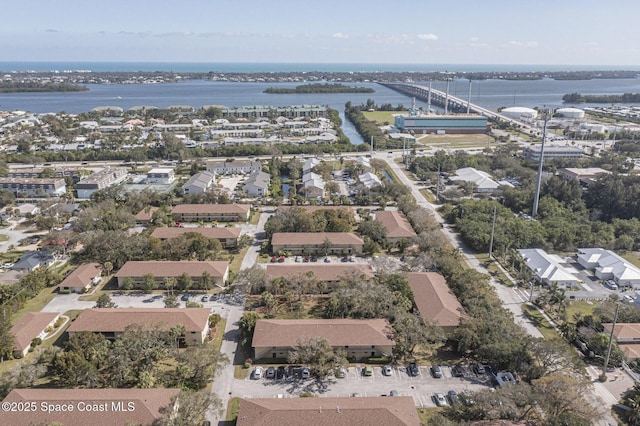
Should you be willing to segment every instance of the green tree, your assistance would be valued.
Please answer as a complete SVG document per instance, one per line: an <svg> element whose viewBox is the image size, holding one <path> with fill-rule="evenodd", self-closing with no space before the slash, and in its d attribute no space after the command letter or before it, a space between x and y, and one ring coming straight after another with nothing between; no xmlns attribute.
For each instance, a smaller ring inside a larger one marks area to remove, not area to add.
<svg viewBox="0 0 640 426"><path fill-rule="evenodd" d="M165 296L164 303L165 308L176 308L180 307L180 304L176 295L170 295L166 297Z"/></svg>
<svg viewBox="0 0 640 426"><path fill-rule="evenodd" d="M182 390L177 398L172 400L167 406L160 409L161 418L156 423L161 426L201 425L206 419L206 413L211 412L220 415L222 407L221 401L213 394L205 390L198 391Z"/></svg>
<svg viewBox="0 0 640 426"><path fill-rule="evenodd" d="M142 287L145 292L145 293L149 293L158 288L158 284L156 279L154 275L150 273L143 275L143 287Z"/></svg>
<svg viewBox="0 0 640 426"><path fill-rule="evenodd" d="M259 315L255 312L245 312L241 317L239 321L239 328L242 334L243 338L243 344L251 341L253 337L253 333L256 325L257 320L259 319Z"/></svg>
<svg viewBox="0 0 640 426"><path fill-rule="evenodd" d="M288 353L288 362L293 363L300 363L309 366L311 374L318 378L323 379L340 366L346 364L346 353L341 349L334 351L329 342L325 338L319 337L307 337L298 339L296 346Z"/></svg>
<svg viewBox="0 0 640 426"><path fill-rule="evenodd" d="M192 288L193 282L191 276L187 273L185 271L177 280L177 287L182 291L187 291Z"/></svg>
<svg viewBox="0 0 640 426"><path fill-rule="evenodd" d="M426 349L436 344L445 340L445 335L442 328L434 324L427 324L419 315L415 314L406 313L396 319L393 325L394 346L393 350L395 358L404 359L412 359L417 345Z"/></svg>
<svg viewBox="0 0 640 426"><path fill-rule="evenodd" d="M109 295L108 293L102 293L97 300L95 305L94 308L116 308L117 306L112 300Z"/></svg>

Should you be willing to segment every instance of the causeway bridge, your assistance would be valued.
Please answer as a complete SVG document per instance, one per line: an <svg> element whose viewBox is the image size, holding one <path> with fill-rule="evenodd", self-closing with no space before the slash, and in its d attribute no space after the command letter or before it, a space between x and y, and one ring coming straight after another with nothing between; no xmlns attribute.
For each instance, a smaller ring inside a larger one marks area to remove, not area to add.
<svg viewBox="0 0 640 426"><path fill-rule="evenodd" d="M384 86L404 94L427 102L429 97L429 91L431 94L431 103L444 107L448 111L465 111L473 112L486 117L493 121L509 123L520 129L524 129L524 124L517 120L505 116L457 97L429 87L421 85L404 83L378 83ZM524 132L530 133L528 129Z"/></svg>

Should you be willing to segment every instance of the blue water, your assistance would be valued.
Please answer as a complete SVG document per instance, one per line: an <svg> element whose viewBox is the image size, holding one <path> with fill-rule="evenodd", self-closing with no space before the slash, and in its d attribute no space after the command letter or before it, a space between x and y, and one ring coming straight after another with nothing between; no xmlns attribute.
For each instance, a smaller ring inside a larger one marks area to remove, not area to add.
<svg viewBox="0 0 640 426"><path fill-rule="evenodd" d="M269 87L294 87L300 83L261 83L206 81L197 80L163 84L133 85L114 84L108 85L88 85L89 90L82 92L0 94L0 110L20 110L38 113L77 113L86 112L101 106L115 106L127 109L136 106L153 106L164 108L175 105L189 105L195 108L211 105L234 107L261 105L265 106L326 105L338 111L343 121L343 132L354 143L362 143L362 139L344 116L344 103L362 104L371 98L378 104L388 103L408 107L412 104L413 99L374 83L358 83L357 86L372 87L376 92L361 94L267 94L262 92ZM531 107L552 107L569 106L562 103L562 96L567 93L606 94L640 93L640 79L608 79L565 81L547 79L519 81L493 79L472 82L471 102L495 111L501 107L518 106ZM98 63L0 63L0 69L29 69L52 70L79 69L99 71L147 70L202 71L217 69L227 72L324 70L328 71L363 70L403 71L414 65L416 70L430 70L473 70L527 70L525 65L511 66L471 65L458 66L450 65L344 64L230 64ZM469 84L467 80L453 80L450 85L450 94L466 100L468 96ZM434 89L445 90L445 83L433 82ZM416 106L426 109L425 101L417 101ZM537 66L530 70L552 68ZM577 70L583 67L570 67ZM582 103L579 107L589 106Z"/></svg>

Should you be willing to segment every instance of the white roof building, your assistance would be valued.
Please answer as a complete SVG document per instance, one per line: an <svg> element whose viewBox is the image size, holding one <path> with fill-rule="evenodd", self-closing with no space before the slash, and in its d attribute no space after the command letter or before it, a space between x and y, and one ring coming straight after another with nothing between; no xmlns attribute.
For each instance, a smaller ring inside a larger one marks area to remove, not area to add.
<svg viewBox="0 0 640 426"><path fill-rule="evenodd" d="M378 177L378 176L373 173L369 172L367 172L358 176L359 181L366 187L370 189L376 186L380 186L383 184L382 183Z"/></svg>
<svg viewBox="0 0 640 426"><path fill-rule="evenodd" d="M303 166L303 174L307 174L309 172L316 166L322 163L321 162L320 160L316 158L310 158L305 161L305 162Z"/></svg>
<svg viewBox="0 0 640 426"><path fill-rule="evenodd" d="M520 249L519 252L525 260L527 266L533 273L536 281L549 285L556 284L560 287L571 287L577 285L579 279L569 271L562 263L566 263L563 259L556 255L551 255L540 249Z"/></svg>
<svg viewBox="0 0 640 426"><path fill-rule="evenodd" d="M469 167L463 168L456 171L456 175L449 178L453 181L471 182L474 186L474 192L483 193L490 193L496 190L500 186L497 182L493 180L491 176L485 172Z"/></svg>
<svg viewBox="0 0 640 426"><path fill-rule="evenodd" d="M619 286L631 286L635 288L640 288L640 269L615 253L611 251L600 248L579 248L577 258L580 265L586 268L595 270L596 277L602 280L612 280Z"/></svg>

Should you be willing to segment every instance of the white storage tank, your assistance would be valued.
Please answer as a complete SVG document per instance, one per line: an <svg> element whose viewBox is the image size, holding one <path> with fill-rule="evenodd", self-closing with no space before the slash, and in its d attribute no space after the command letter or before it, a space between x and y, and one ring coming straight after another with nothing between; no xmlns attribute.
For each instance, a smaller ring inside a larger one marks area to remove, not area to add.
<svg viewBox="0 0 640 426"><path fill-rule="evenodd" d="M560 108L556 110L556 114L566 118L570 118L579 119L584 118L585 114L584 110L576 108L568 107L566 108Z"/></svg>
<svg viewBox="0 0 640 426"><path fill-rule="evenodd" d="M580 129L582 130L589 131L595 133L602 133L605 131L605 127L603 124L593 123L581 123L580 125Z"/></svg>
<svg viewBox="0 0 640 426"><path fill-rule="evenodd" d="M521 120L529 120L534 119L538 116L538 112L534 109L523 107L510 107L504 109L500 111L500 114L512 119Z"/></svg>

